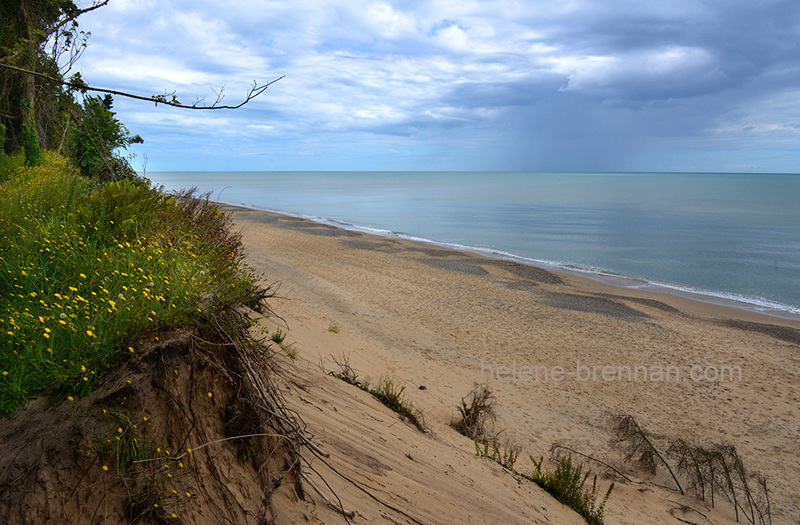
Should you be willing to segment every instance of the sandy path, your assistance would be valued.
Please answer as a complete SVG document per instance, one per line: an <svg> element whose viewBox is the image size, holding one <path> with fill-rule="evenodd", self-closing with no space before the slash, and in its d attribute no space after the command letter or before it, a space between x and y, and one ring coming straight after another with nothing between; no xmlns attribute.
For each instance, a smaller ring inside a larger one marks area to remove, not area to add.
<svg viewBox="0 0 800 525"><path fill-rule="evenodd" d="M519 499L533 497L514 492L517 482L486 485L487 462L475 457L472 444L447 426L456 414L455 406L474 384L494 373L491 384L499 404L499 428L506 429L504 435L525 447L522 457L545 455L556 440L619 464L619 458L608 446L609 434L602 416L609 411L631 413L653 433L705 443L734 443L747 466L768 475L773 489L773 523L797 523L800 517L800 385L800 322L776 319L663 294L624 289L575 277L422 244L350 232L293 218L227 206L242 233L249 264L263 274L264 281L282 283L273 307L288 323L290 342L295 342L304 374L318 374L318 363L334 369L330 356L348 355L351 365L365 378L390 376L407 385L407 396L425 415L434 436L419 436L460 454L458 483L451 476L446 489L417 503L429 522L461 522L445 509L458 507L459 485L468 496L480 479L480 492L490 494L494 511L522 517ZM707 509L703 504L652 485L620 485L609 503L606 523L680 523L667 513L682 501L703 512L708 518L685 516L696 523L727 523L730 508ZM363 406L327 411L309 409L306 402L296 404L312 430L324 440L333 441L336 433L353 433L347 421L371 419ZM321 384L320 397L354 394L353 404L365 403L359 391L347 385L329 385L307 376L297 380ZM391 431L367 425L365 443L387 442L372 454L393 454ZM540 371L538 382L523 375L498 381L504 367L526 367ZM418 474L405 474L435 481L443 476L432 458ZM400 479L385 480L384 492L403 494L404 482ZM723 381L695 381L689 376L712 378L722 372L734 375ZM527 521L546 522L540 512L523 516ZM653 380L659 369L670 371L669 380ZM637 370L639 381L626 381L626 369ZM266 322L273 329L281 324L274 317ZM553 501L538 492L533 501ZM333 324L339 328L339 334L327 330ZM668 484L660 475L653 482ZM487 513L481 521L494 522ZM353 476L360 470L351 464Z"/></svg>

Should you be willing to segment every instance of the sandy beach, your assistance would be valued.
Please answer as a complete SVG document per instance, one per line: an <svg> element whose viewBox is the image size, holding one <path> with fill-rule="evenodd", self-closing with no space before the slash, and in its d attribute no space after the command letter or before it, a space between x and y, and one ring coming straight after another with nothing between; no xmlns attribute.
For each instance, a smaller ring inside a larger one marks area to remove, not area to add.
<svg viewBox="0 0 800 525"><path fill-rule="evenodd" d="M800 323L669 295L622 288L574 276L411 241L379 237L261 211L221 205L232 216L244 242L248 262L266 282L280 286L270 304L282 320L272 316L263 322L270 331L282 327L298 356L293 363L286 358L286 398L337 465L400 507L404 503L425 523L488 522L582 523L581 519L529 482L521 482L497 465L476 456L473 444L450 427L460 400L476 383L488 382L496 396L501 435L524 447L518 468L530 468L529 456L548 456L551 445L557 442L618 466L640 483L619 483L608 504L606 523L734 523L732 507L721 503L714 510L691 496L681 497L663 472L653 478L634 471L609 444L608 413L629 413L663 442L679 437L701 445L734 444L748 469L766 475L771 489L773 523L797 523L800 519L800 413ZM406 398L422 411L431 431L427 435L391 419L393 415L364 392L324 374L344 355L362 378L390 377L406 386ZM380 506L342 480L334 487L344 503L369 520L396 523L413 522ZM336 523L342 517L314 508L304 518Z"/></svg>

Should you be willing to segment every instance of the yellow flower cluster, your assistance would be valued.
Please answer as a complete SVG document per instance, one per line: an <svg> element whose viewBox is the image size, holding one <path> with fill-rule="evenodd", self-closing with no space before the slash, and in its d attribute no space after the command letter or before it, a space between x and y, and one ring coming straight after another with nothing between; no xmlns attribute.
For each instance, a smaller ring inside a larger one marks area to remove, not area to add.
<svg viewBox="0 0 800 525"><path fill-rule="evenodd" d="M27 396L42 392L53 384L66 386L66 395L89 391L95 377L123 355L133 353L137 342L149 334L154 337L162 329L192 321L199 313L197 304L202 293L213 293L220 276L210 269L213 257L202 257L203 249L191 232L179 224L176 228L131 225L134 219L115 215L104 222L88 222L81 217L98 215L96 208L86 208L93 188L89 181L69 175L63 163L53 162L41 167L21 169L0 187L0 370L7 373L0 375L0 413L8 413L13 402L18 404Z"/></svg>

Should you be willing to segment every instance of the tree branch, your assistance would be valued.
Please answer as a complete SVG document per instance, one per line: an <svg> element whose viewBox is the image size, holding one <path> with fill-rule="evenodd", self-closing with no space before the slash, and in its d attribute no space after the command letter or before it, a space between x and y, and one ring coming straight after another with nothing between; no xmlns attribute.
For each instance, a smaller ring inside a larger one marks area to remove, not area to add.
<svg viewBox="0 0 800 525"><path fill-rule="evenodd" d="M108 4L109 0L105 0L86 8L77 10L76 12L70 15L63 20L59 22L49 30L49 31L45 36L45 41L51 35L59 29L68 23L74 20L80 16L84 14L95 10Z"/></svg>
<svg viewBox="0 0 800 525"><path fill-rule="evenodd" d="M155 105L162 104L169 106L187 109L207 110L226 109L238 109L263 93L267 88L285 77L284 75L263 85L258 85L254 80L253 85L247 93L245 99L240 103L234 106L224 105L216 105L222 99L219 93L216 102L209 106L201 106L197 103L190 105L180 103L174 96L171 100L162 95L153 95L148 97L115 90L94 87L81 83L68 81L26 69L6 64L0 63L0 68L4 68L25 74L32 75L38 78L70 87L81 92L90 91L105 93L154 103Z"/></svg>

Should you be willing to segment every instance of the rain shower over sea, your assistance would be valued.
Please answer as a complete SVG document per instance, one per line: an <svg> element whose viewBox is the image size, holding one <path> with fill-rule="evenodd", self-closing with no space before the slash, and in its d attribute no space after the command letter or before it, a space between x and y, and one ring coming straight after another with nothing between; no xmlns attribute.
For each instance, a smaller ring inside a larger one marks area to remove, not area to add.
<svg viewBox="0 0 800 525"><path fill-rule="evenodd" d="M196 187L221 202L283 213L361 231L421 240L571 272L629 287L663 291L800 320L800 175L778 174L420 172L148 172L149 179L169 190Z"/></svg>

